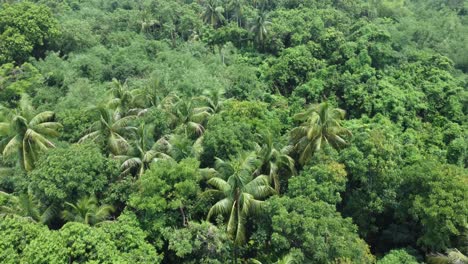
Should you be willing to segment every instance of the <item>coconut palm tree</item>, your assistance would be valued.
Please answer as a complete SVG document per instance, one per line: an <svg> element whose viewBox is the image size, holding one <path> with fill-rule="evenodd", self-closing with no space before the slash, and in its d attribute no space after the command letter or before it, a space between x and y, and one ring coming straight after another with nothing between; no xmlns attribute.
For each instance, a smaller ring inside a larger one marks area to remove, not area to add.
<svg viewBox="0 0 468 264"><path fill-rule="evenodd" d="M141 124L136 133L137 139L131 144L133 147L131 151L126 155L118 155L113 157L122 161L121 167L122 173L121 175L125 175L134 172L139 178L150 166L150 164L158 158L167 159L173 159L165 153L170 151L170 145L168 141L165 137L162 138L156 142L151 142L152 137L150 132L153 128L144 124Z"/></svg>
<svg viewBox="0 0 468 264"><path fill-rule="evenodd" d="M125 116L131 108L134 96L128 86L127 81L123 82L123 83L119 81L114 78L112 81L112 85L110 91L112 97L109 102L109 108L113 109L121 115L119 116Z"/></svg>
<svg viewBox="0 0 468 264"><path fill-rule="evenodd" d="M132 115L120 118L117 111L100 106L94 108L94 110L98 111L101 118L90 127L90 132L81 138L78 143L81 143L90 140L104 144L109 152L114 155L119 155L126 152L129 147L129 143L125 137L127 135L134 132L138 129L129 124L138 117L136 115Z"/></svg>
<svg viewBox="0 0 468 264"><path fill-rule="evenodd" d="M199 137L204 133L204 128L203 123L206 121L213 111L210 107L206 106L197 106L196 101L198 100L195 98L188 100L180 99L174 106L171 113L174 121L178 125L181 130L185 132L186 136L194 134Z"/></svg>
<svg viewBox="0 0 468 264"><path fill-rule="evenodd" d="M52 137L57 137L59 134L58 129L62 127L58 122L54 122L55 118L54 112L46 111L36 114L26 95L23 95L18 107L16 110L3 109L5 116L5 121L0 122L0 150L3 156L7 157L15 153L19 155L19 161L22 168L27 171L32 170L40 152L44 151L50 148L55 148L54 144L47 138Z"/></svg>
<svg viewBox="0 0 468 264"><path fill-rule="evenodd" d="M278 149L274 146L273 142L273 138L271 133L267 133L260 136L262 145L257 144L256 147L257 156L261 162L259 167L256 171L256 175L264 173L264 174L269 176L270 183L273 183L275 189L278 194L280 191L280 178L279 180L280 172L283 170L291 174L296 174L294 159L289 156L288 153L290 148L286 147L282 149Z"/></svg>
<svg viewBox="0 0 468 264"><path fill-rule="evenodd" d="M228 215L227 231L231 236L236 246L242 245L246 241L245 227L248 215L259 213L265 205L263 199L275 193L274 189L270 187L268 177L264 175L254 177L253 173L258 165L258 161L255 156L255 153L248 153L240 156L238 159L228 162L218 159L216 163L216 169L220 175L211 178L206 182L214 188L205 191L205 195L212 195L220 199L210 209L206 220L210 220L214 215Z"/></svg>
<svg viewBox="0 0 468 264"><path fill-rule="evenodd" d="M28 218L35 222L46 223L55 216L56 212L56 206L50 206L41 213L40 205L30 193L24 193L17 196L0 191L0 196L4 197L7 201L7 205L0 206L0 215L16 215Z"/></svg>
<svg viewBox="0 0 468 264"><path fill-rule="evenodd" d="M115 210L111 205L98 205L98 201L94 196L90 196L79 199L76 204L74 204L67 202L65 204L69 209L62 211L62 218L67 221L72 222L78 222L90 225L94 225L103 221L109 218L110 214Z"/></svg>
<svg viewBox="0 0 468 264"><path fill-rule="evenodd" d="M250 30L254 35L255 37L255 41L263 50L265 41L268 35L268 28L271 23L272 22L268 21L268 16L266 12L261 11L252 23Z"/></svg>
<svg viewBox="0 0 468 264"><path fill-rule="evenodd" d="M204 104L207 105L210 111L208 112L216 113L220 112L223 104L223 91L221 90L215 90L211 91L205 91L205 95L193 98L198 101L199 101Z"/></svg>
<svg viewBox="0 0 468 264"><path fill-rule="evenodd" d="M168 109L174 102L177 98L170 94L169 90L165 87L164 82L157 78L152 80L149 84L141 88L135 89L134 95L134 99L133 103L140 108L145 108L156 107L162 109Z"/></svg>
<svg viewBox="0 0 468 264"><path fill-rule="evenodd" d="M347 144L343 137L351 134L347 129L341 126L341 122L345 116L345 111L341 109L332 107L326 102L322 103L310 106L307 110L294 116L297 121L303 122L299 126L291 130L291 140L293 148L299 155L299 162L302 166L316 152L320 150L323 144L329 144L336 149Z"/></svg>
<svg viewBox="0 0 468 264"><path fill-rule="evenodd" d="M202 14L202 18L205 23L208 23L215 27L223 23L225 19L223 15L224 11L224 9L221 5L218 0L207 0L205 1L204 2L204 11Z"/></svg>

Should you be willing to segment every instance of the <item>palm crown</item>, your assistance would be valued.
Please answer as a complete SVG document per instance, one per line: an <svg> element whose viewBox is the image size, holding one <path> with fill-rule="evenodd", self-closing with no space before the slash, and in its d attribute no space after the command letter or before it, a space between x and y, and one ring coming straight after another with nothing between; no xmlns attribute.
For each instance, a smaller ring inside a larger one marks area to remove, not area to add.
<svg viewBox="0 0 468 264"><path fill-rule="evenodd" d="M40 152L56 146L47 138L52 137L57 137L59 134L58 129L62 127L58 122L54 122L55 116L54 112L46 111L36 114L27 97L23 96L20 102L18 109L14 110L4 109L6 118L4 122L0 122L0 149L4 157L17 153L19 157L21 167L27 171L32 170Z"/></svg>
<svg viewBox="0 0 468 264"><path fill-rule="evenodd" d="M78 222L90 225L94 225L98 223L103 221L109 217L110 213L114 211L113 207L109 205L98 205L97 199L93 196L89 197L85 197L79 200L74 204L66 202L65 204L70 208L63 211L62 214L62 218L67 221Z"/></svg>
<svg viewBox="0 0 468 264"><path fill-rule="evenodd" d="M215 188L207 191L205 193L220 197L220 200L212 206L208 213L207 219L211 219L212 216L220 214L229 216L227 227L227 231L232 237L236 245L242 245L245 241L245 224L249 215L257 213L262 209L264 203L261 199L265 198L275 192L268 184L268 177L263 175L254 177L253 172L258 165L258 161L253 153L243 155L236 160L228 162L218 159L216 163L216 168L221 177L214 177L208 180L208 184Z"/></svg>
<svg viewBox="0 0 468 264"><path fill-rule="evenodd" d="M302 122L299 126L291 130L291 140L294 148L299 155L299 163L304 164L316 151L320 150L323 144L329 144L336 149L346 144L344 137L346 135L350 135L350 132L345 128L341 126L341 120L344 119L345 111L338 108L332 108L327 102L315 105L313 105L304 112L300 113L295 116L295 119Z"/></svg>
<svg viewBox="0 0 468 264"><path fill-rule="evenodd" d="M127 140L124 136L128 134L136 131L136 127L131 126L130 123L137 118L137 116L131 115L120 118L118 112L104 107L95 107L96 111L98 111L100 115L100 119L91 126L90 132L81 138L78 142L83 142L87 140L98 141L102 141L110 153L117 155L124 153L128 150L129 144Z"/></svg>
<svg viewBox="0 0 468 264"><path fill-rule="evenodd" d="M261 174L263 172L269 176L270 183L273 183L275 189L279 194L280 188L280 181L279 177L281 172L281 170L285 170L291 174L295 174L296 173L294 160L288 155L289 149L288 147L280 149L276 148L273 142L273 138L271 134L267 133L267 134L261 136L262 141L262 145L257 145L257 155L259 158L261 163L259 167L256 172L256 174Z"/></svg>

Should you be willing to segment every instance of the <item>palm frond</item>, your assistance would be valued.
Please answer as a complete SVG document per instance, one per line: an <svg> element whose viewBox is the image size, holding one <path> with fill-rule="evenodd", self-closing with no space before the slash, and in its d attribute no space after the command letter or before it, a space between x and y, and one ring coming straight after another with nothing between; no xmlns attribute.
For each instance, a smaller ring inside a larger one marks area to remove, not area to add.
<svg viewBox="0 0 468 264"><path fill-rule="evenodd" d="M7 157L11 155L16 152L19 147L20 147L21 141L18 136L15 136L5 145L3 149L2 154L5 157Z"/></svg>
<svg viewBox="0 0 468 264"><path fill-rule="evenodd" d="M233 205L233 201L227 198L224 198L213 205L210 209L208 213L207 220L210 220L213 215L219 215L217 214L226 215L232 209Z"/></svg>
<svg viewBox="0 0 468 264"><path fill-rule="evenodd" d="M38 114L31 119L29 123L30 126L34 126L38 125L42 123L48 122L54 120L55 116L55 113L51 111L46 111Z"/></svg>

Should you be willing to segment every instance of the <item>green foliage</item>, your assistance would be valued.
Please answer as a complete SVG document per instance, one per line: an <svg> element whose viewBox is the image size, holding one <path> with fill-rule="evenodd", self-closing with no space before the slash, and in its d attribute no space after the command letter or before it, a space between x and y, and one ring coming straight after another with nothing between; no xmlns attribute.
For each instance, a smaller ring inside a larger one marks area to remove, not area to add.
<svg viewBox="0 0 468 264"><path fill-rule="evenodd" d="M292 145L295 151L299 156L299 163L303 165L317 152L322 148L322 145L329 144L335 148L339 148L347 144L344 137L351 134L346 128L341 126L341 120L344 119L345 111L338 108L334 108L326 102L323 103L309 106L306 111L297 114L293 117L302 124L291 130L291 137Z"/></svg>
<svg viewBox="0 0 468 264"><path fill-rule="evenodd" d="M333 204L337 204L342 201L340 194L340 192L344 192L347 179L347 173L344 168L344 165L333 161L323 164L319 164L304 168L300 175L291 178L288 182L288 188L287 195L291 197L305 197L313 201L324 201Z"/></svg>
<svg viewBox="0 0 468 264"><path fill-rule="evenodd" d="M377 263L463 263L467 252L467 131L467 4L461 0L275 0L168 0L30 1L0 0L0 262L5 263L279 263L376 263L369 249L380 258Z"/></svg>
<svg viewBox="0 0 468 264"><path fill-rule="evenodd" d="M229 244L228 235L221 229L220 229L208 222L203 222L199 223L195 222L190 222L186 227L179 229L167 228L164 232L164 236L169 244L169 254L171 255L166 256L170 261L180 263L194 263L199 262L216 264L214 263L224 263L228 261L229 251Z"/></svg>
<svg viewBox="0 0 468 264"><path fill-rule="evenodd" d="M393 250L388 253L381 259L376 262L379 264L391 264L398 263L411 264L415 264L419 263L416 258L403 249L395 249L397 250Z"/></svg>
<svg viewBox="0 0 468 264"><path fill-rule="evenodd" d="M297 46L297 47L285 49L278 58L275 58L267 62L268 71L265 74L265 78L270 82L272 86L284 95L289 95L298 86L305 83L308 79L308 72L315 71L323 67L323 63L319 60L314 58L308 46Z"/></svg>
<svg viewBox="0 0 468 264"><path fill-rule="evenodd" d="M75 202L80 197L97 194L101 193L109 182L117 172L116 164L102 156L98 148L89 144L87 145L72 145L50 151L40 159L37 166L29 175L32 189L34 194L42 201L47 204L54 203L60 204L66 201Z"/></svg>
<svg viewBox="0 0 468 264"><path fill-rule="evenodd" d="M0 11L0 63L4 63L14 61L18 63L22 63L31 55L42 55L43 51L51 40L59 34L59 29L57 21L53 16L49 8L43 5L39 5L28 2L20 2L20 3L9 5L4 5Z"/></svg>
<svg viewBox="0 0 468 264"><path fill-rule="evenodd" d="M337 261L345 258L357 263L373 263L373 257L370 253L367 244L355 234L356 227L349 218L342 218L333 206L321 201L315 202L303 197L293 198L285 197L269 199L270 207L269 215L271 215L273 232L271 236L272 249L277 253L284 253L292 247L301 249L307 259L312 263L323 263L329 261Z"/></svg>
<svg viewBox="0 0 468 264"><path fill-rule="evenodd" d="M42 82L43 77L35 67L29 63L25 63L20 66L15 67L13 63L6 63L0 66L0 103L6 106L11 108L16 107L19 100L20 100L21 94L26 93L33 93Z"/></svg>
<svg viewBox="0 0 468 264"><path fill-rule="evenodd" d="M162 257L156 251L153 246L146 241L147 234L140 228L138 220L134 214L129 212L125 212L114 222L105 222L100 225L98 229L102 229L105 233L110 235L111 239L116 246L117 249L122 256L123 262L128 263L132 263L136 262L141 263L160 263Z"/></svg>
<svg viewBox="0 0 468 264"><path fill-rule="evenodd" d="M145 231L147 231L151 240L157 247L161 247L162 229L167 226L182 226L186 224L192 212L191 211L200 190L198 183L199 179L198 161L191 159L185 159L178 163L171 160L162 160L155 163L138 179L138 191L132 194L129 201L130 208L134 210Z"/></svg>
<svg viewBox="0 0 468 264"><path fill-rule="evenodd" d="M268 131L274 137L278 136L283 126L280 121L277 113L268 109L265 103L245 101L227 101L223 104L221 112L211 117L208 123L206 132L203 139L203 151L201 159L205 166L210 166L214 164L214 158L228 159L236 156L242 152L254 149L254 142L258 134Z"/></svg>
<svg viewBox="0 0 468 264"><path fill-rule="evenodd" d="M468 191L468 185L467 183L468 175L465 170L455 166L449 165L445 165L429 160L404 168L402 174L405 179L399 194L406 199L401 201L400 210L403 212L397 212L400 217L408 217L413 219L417 223L418 229L418 234L417 243L423 247L432 250L442 250L456 245L452 244L453 237L463 234L466 229L466 216L468 213L468 205L464 202Z"/></svg>
<svg viewBox="0 0 468 264"><path fill-rule="evenodd" d="M40 233L45 231L46 228L38 225L26 218L15 216L0 216L0 261L3 263L18 263L20 260L21 254L25 249L29 243L39 236Z"/></svg>
<svg viewBox="0 0 468 264"><path fill-rule="evenodd" d="M87 225L79 223L68 223L60 229L60 236L63 237L63 246L67 248L69 261L80 263L92 262L105 263L110 263L123 262L122 256L118 254L118 250L110 235L103 230L87 226Z"/></svg>
<svg viewBox="0 0 468 264"><path fill-rule="evenodd" d="M25 248L21 255L21 262L28 263L32 263L32 262L40 264L57 263L64 263L69 261L69 251L66 247L65 238L57 231L53 231L43 230L43 232L40 232L37 237L28 244Z"/></svg>

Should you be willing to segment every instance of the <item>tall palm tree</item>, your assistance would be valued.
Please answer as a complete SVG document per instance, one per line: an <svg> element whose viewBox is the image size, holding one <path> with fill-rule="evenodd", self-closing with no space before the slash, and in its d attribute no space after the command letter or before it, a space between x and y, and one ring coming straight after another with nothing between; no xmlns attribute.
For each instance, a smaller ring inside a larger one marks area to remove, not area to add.
<svg viewBox="0 0 468 264"><path fill-rule="evenodd" d="M132 143L133 149L126 155L119 155L115 156L115 158L122 161L121 167L122 171L121 175L125 175L134 172L139 178L150 166L150 164L158 158L167 159L173 159L164 152L169 152L170 145L166 138L164 137L154 143L150 141L152 137L150 131L152 131L152 127L142 124L138 129L136 134L138 139Z"/></svg>
<svg viewBox="0 0 468 264"><path fill-rule="evenodd" d="M227 230L234 242L236 246L242 245L246 241L245 226L246 222L249 215L258 213L263 208L264 204L263 199L275 193L274 189L269 186L268 181L268 177L263 175L254 177L253 172L258 165L258 161L253 153L249 153L240 156L238 159L228 162L218 159L216 163L216 169L221 176L213 177L208 180L208 184L214 188L205 191L205 195L212 195L219 198L219 201L214 204L210 209L206 220L210 220L215 215L228 215Z"/></svg>
<svg viewBox="0 0 468 264"><path fill-rule="evenodd" d="M221 5L218 0L207 0L205 1L204 2L204 11L202 14L203 21L210 24L214 27L215 27L223 23L225 19L223 15L224 11L224 9Z"/></svg>
<svg viewBox="0 0 468 264"><path fill-rule="evenodd" d="M89 133L82 137L78 142L81 143L90 140L103 143L111 154L115 155L119 155L126 152L129 147L129 143L125 137L127 135L136 131L138 129L130 125L132 121L136 119L137 115L132 115L120 118L117 111L100 106L93 108L100 113L100 120L91 125Z"/></svg>
<svg viewBox="0 0 468 264"><path fill-rule="evenodd" d="M273 142L273 138L270 132L260 136L262 140L262 145L257 144L256 148L257 152L257 156L261 162L260 167L256 170L256 174L260 174L263 173L269 176L270 183L273 183L276 192L279 193L280 191L280 180L279 178L281 170L285 170L292 174L296 174L294 159L288 155L289 149L288 147L282 149L278 149L274 146Z"/></svg>
<svg viewBox="0 0 468 264"><path fill-rule="evenodd" d="M21 167L27 171L32 170L40 152L56 146L47 137L57 137L59 134L58 129L62 127L58 122L54 122L55 118L54 112L46 111L36 114L26 95L23 95L18 107L16 110L2 109L5 114L5 121L0 123L0 150L5 158L17 152Z"/></svg>
<svg viewBox="0 0 468 264"><path fill-rule="evenodd" d="M115 210L111 205L98 205L97 199L93 196L89 197L85 197L78 200L76 204L74 204L67 202L65 204L69 209L62 211L62 218L67 221L72 222L78 222L90 225L94 225L103 221L109 218L110 214Z"/></svg>
<svg viewBox="0 0 468 264"><path fill-rule="evenodd" d="M268 35L268 28L271 23L272 22L268 21L268 16L266 12L261 11L254 20L250 29L250 31L254 34L256 43L257 43L263 50L265 41Z"/></svg>
<svg viewBox="0 0 468 264"><path fill-rule="evenodd" d="M56 210L56 206L50 206L41 212L40 205L30 193L24 193L17 196L0 191L0 196L7 198L7 205L0 206L0 215L16 215L28 218L36 222L46 223L55 216Z"/></svg>
<svg viewBox="0 0 468 264"><path fill-rule="evenodd" d="M297 120L302 122L301 125L291 130L291 139L293 148L299 155L299 162L302 166L316 152L320 150L323 144L329 144L336 149L347 144L343 137L347 135L351 135L350 131L340 125L345 116L345 111L341 109L332 107L326 102L310 106L306 111L298 114L294 117Z"/></svg>

